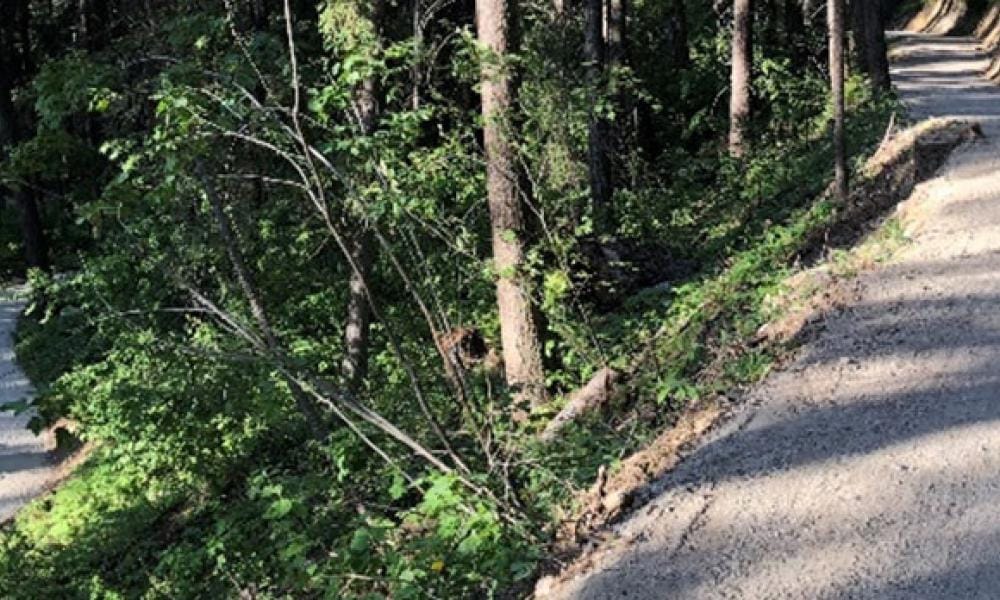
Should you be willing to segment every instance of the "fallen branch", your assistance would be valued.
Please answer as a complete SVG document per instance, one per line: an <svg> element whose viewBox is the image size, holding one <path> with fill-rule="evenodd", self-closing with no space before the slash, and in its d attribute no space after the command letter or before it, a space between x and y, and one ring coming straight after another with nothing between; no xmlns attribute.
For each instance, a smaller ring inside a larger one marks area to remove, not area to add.
<svg viewBox="0 0 1000 600"><path fill-rule="evenodd" d="M544 442L550 442L566 426L575 421L578 417L595 409L607 403L613 394L615 386L622 378L623 373L605 366L593 376L588 383L571 394L567 403L564 407L548 424L538 439Z"/></svg>

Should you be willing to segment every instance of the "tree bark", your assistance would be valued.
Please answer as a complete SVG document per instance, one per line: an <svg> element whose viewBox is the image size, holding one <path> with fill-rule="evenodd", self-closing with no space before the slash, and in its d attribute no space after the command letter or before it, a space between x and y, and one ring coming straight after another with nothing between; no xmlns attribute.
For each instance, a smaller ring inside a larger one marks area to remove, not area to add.
<svg viewBox="0 0 1000 600"><path fill-rule="evenodd" d="M263 31L267 26L270 16L269 6L265 0L250 0L251 16L251 20L252 26L255 31Z"/></svg>
<svg viewBox="0 0 1000 600"><path fill-rule="evenodd" d="M779 26L783 21L783 12L779 6L778 0L764 0L764 7L763 14L758 16L764 21L764 26L763 43L765 48L778 46L780 42L779 33Z"/></svg>
<svg viewBox="0 0 1000 600"><path fill-rule="evenodd" d="M411 81L410 102L412 110L419 110L421 103L421 79L423 75L420 62L422 59L424 33L422 23L423 16L421 13L421 0L413 0L412 5L412 25L413 29L412 33L414 49L414 57L410 75Z"/></svg>
<svg viewBox="0 0 1000 600"><path fill-rule="evenodd" d="M364 230L351 237L349 242L352 259L357 268L351 270L348 289L349 293L345 331L345 354L342 364L342 373L351 392L356 392L367 377L371 322L372 317L366 290L374 262L375 247L371 234ZM371 74L355 90L353 103L360 133L365 136L371 136L376 130L380 109L378 80ZM359 14L370 22L371 29L381 36L384 0L372 0L366 9L364 3L359 3Z"/></svg>
<svg viewBox="0 0 1000 600"><path fill-rule="evenodd" d="M856 60L862 71L867 75L876 89L884 91L889 89L891 85L885 33L885 11L882 0L853 0L851 6L852 19L853 23Z"/></svg>
<svg viewBox="0 0 1000 600"><path fill-rule="evenodd" d="M561 430L581 417L607 404L623 376L622 372L606 367L600 370L583 386L569 396L563 409L553 418L549 422L538 438L545 442L552 441Z"/></svg>
<svg viewBox="0 0 1000 600"><path fill-rule="evenodd" d="M48 270L50 266L48 255L48 244L34 191L25 187L10 192L20 217L20 227L22 236L23 252L26 267ZM23 131L18 122L19 118L13 105L10 88L5 86L5 77L0 74L0 148L23 140Z"/></svg>
<svg viewBox="0 0 1000 600"><path fill-rule="evenodd" d="M535 407L542 405L546 398L539 337L523 269L525 261L524 238L525 220L518 194L515 170L515 150L502 125L514 102L515 90L507 65L499 64L491 58L484 61L481 68L481 88L487 170L487 191L491 222L494 264L497 274L497 297L506 380L518 404L526 402ZM476 16L479 40L502 63L511 49L511 38L516 0L476 0Z"/></svg>
<svg viewBox="0 0 1000 600"><path fill-rule="evenodd" d="M600 233L610 229L610 213L612 192L611 172L608 154L609 123L599 114L598 107L604 86L607 49L605 45L604 24L604 0L584 0L585 27L584 50L589 91L590 111L588 126L588 166L591 191L592 212L596 228Z"/></svg>
<svg viewBox="0 0 1000 600"><path fill-rule="evenodd" d="M374 260L374 249L371 235L366 231L349 240L351 255L357 269L351 271L348 288L349 297L344 338L345 354L342 364L342 373L350 391L355 392L361 387L368 373L368 359L370 342L371 312L365 291L370 277Z"/></svg>
<svg viewBox="0 0 1000 600"><path fill-rule="evenodd" d="M845 117L844 80L845 76L844 55L844 0L828 0L829 48L829 63L831 86L831 97L833 105L833 125L832 129L835 167L835 193L838 200L846 203L848 192L848 181L846 163Z"/></svg>
<svg viewBox="0 0 1000 600"><path fill-rule="evenodd" d="M627 62L627 50L626 46L627 36L627 26L628 4L627 0L607 0L605 34L606 60L608 67L613 68L624 66Z"/></svg>
<svg viewBox="0 0 1000 600"><path fill-rule="evenodd" d="M734 0L732 47L729 151L731 156L739 158L746 154L746 135L751 113L752 40L753 15L752 0Z"/></svg>

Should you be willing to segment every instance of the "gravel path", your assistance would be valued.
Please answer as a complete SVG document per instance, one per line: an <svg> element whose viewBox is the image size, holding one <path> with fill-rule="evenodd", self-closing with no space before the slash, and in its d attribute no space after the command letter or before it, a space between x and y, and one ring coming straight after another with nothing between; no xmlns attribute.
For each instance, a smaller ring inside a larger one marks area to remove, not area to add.
<svg viewBox="0 0 1000 600"><path fill-rule="evenodd" d="M909 226L914 243L887 265L860 278L858 299L825 322L824 329L789 368L774 374L755 391L743 412L707 440L662 483L660 495L619 528L623 542L596 556L588 573L542 596L548 598L803 598L959 598L1000 598L1000 90L978 77L987 64L973 40L913 36L903 39L908 58L894 67L894 81L916 117L956 115L980 120L987 138L956 152L938 176L919 188L915 221Z"/></svg>
<svg viewBox="0 0 1000 600"><path fill-rule="evenodd" d="M30 414L16 416L9 412L0 412L0 522L7 520L23 505L44 492L57 475L55 466L50 460L47 446L42 438L36 436L26 428ZM0 301L0 404L17 401L29 396L32 392L31 384L15 362L12 336L23 305L20 301Z"/></svg>

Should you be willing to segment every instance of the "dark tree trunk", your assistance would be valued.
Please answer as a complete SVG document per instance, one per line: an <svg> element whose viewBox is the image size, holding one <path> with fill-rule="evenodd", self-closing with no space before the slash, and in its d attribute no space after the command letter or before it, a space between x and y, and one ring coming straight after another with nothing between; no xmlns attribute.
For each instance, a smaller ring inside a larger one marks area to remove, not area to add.
<svg viewBox="0 0 1000 600"><path fill-rule="evenodd" d="M785 0L784 11L784 26L786 37L786 42L789 48L793 49L793 58L798 58L799 53L796 51L801 44L803 36L805 32L805 17L801 0Z"/></svg>
<svg viewBox="0 0 1000 600"><path fill-rule="evenodd" d="M611 198L612 194L611 171L608 156L608 147L609 127L607 121L599 114L597 107L604 89L606 52L604 33L604 0L584 0L585 26L584 50L591 107L589 119L588 146L588 163L591 192L592 212L597 230L603 233L610 228Z"/></svg>
<svg viewBox="0 0 1000 600"><path fill-rule="evenodd" d="M253 29L260 32L266 28L271 15L268 3L264 0L250 0L251 6L251 20Z"/></svg>
<svg viewBox="0 0 1000 600"><path fill-rule="evenodd" d="M615 179L616 175L620 177L626 174L625 169L615 169L611 156L629 156L635 148L631 142L635 139L637 124L635 119L634 100L628 89L623 86L617 86L617 93L614 98L616 119L605 124L604 152L606 157L609 186L607 201L609 208L602 217L603 232L612 233L615 225L613 213L613 192L622 180ZM609 81L619 80L624 69L630 66L628 21L630 8L628 0L608 0L606 7L605 46L606 53L605 60Z"/></svg>
<svg viewBox="0 0 1000 600"><path fill-rule="evenodd" d="M33 192L27 189L20 189L13 195L21 217L21 224L24 247L24 259L27 267L48 270L49 266L48 249L37 202Z"/></svg>
<svg viewBox="0 0 1000 600"><path fill-rule="evenodd" d="M845 76L844 55L844 41L845 33L843 0L828 0L829 46L829 63L831 83L831 97L833 104L833 125L832 129L835 167L835 193L838 200L846 203L848 192L848 177L846 165L845 121L844 81Z"/></svg>
<svg viewBox="0 0 1000 600"><path fill-rule="evenodd" d="M889 66L887 54L887 46L885 34L885 12L882 0L853 0L851 4L852 26L854 33L855 53L858 66L870 79L875 88L884 91L889 89L890 85Z"/></svg>
<svg viewBox="0 0 1000 600"><path fill-rule="evenodd" d="M742 157L746 151L746 135L751 113L752 41L752 29L753 19L752 0L734 0L732 47L730 121L729 150L731 157Z"/></svg>
<svg viewBox="0 0 1000 600"><path fill-rule="evenodd" d="M627 62L627 26L628 4L627 0L607 0L605 33L606 51L606 63L610 68L623 67Z"/></svg>
<svg viewBox="0 0 1000 600"><path fill-rule="evenodd" d="M110 24L110 8L107 0L78 0L78 33L77 44L80 48L91 51L100 50L108 44L108 32Z"/></svg>
<svg viewBox="0 0 1000 600"><path fill-rule="evenodd" d="M481 88L487 170L487 191L491 222L494 264L497 274L497 298L506 378L517 403L528 402L534 407L542 405L546 399L539 335L529 296L529 287L524 279L525 253L524 243L525 219L518 192L514 148L503 125L514 103L516 93L510 73L505 69L497 69L492 60L482 63ZM511 51L516 5L516 0L476 0L476 16L479 41L491 52L502 59Z"/></svg>
<svg viewBox="0 0 1000 600"><path fill-rule="evenodd" d="M779 25L783 22L783 12L777 0L764 0L764 10L759 12L764 12L759 16L764 22L764 30L763 41L766 47L775 47L779 45L780 39Z"/></svg>
<svg viewBox="0 0 1000 600"><path fill-rule="evenodd" d="M671 55L675 66L682 69L689 67L691 59L689 44L688 19L684 0L673 0L671 7L670 21L669 25L671 33Z"/></svg>
<svg viewBox="0 0 1000 600"><path fill-rule="evenodd" d="M23 85L32 67L30 55L31 42L28 3L24 0L7 2L0 2L0 148L23 141L29 136L23 115L18 114L13 101L13 89L19 85ZM19 211L25 262L27 267L49 269L48 246L37 201L33 190L24 186L12 192L15 204Z"/></svg>
<svg viewBox="0 0 1000 600"><path fill-rule="evenodd" d="M23 78L34 72L34 63L31 51L31 21L30 6L28 0L4 0L1 4L9 4L12 8L12 15L9 22L12 27L16 28L16 35L14 31L8 32L11 39L11 54L8 59L11 67L16 73L15 79ZM19 38L20 48L15 50L13 43L13 37ZM0 20L0 29L4 26ZM5 14L4 19L8 18Z"/></svg>

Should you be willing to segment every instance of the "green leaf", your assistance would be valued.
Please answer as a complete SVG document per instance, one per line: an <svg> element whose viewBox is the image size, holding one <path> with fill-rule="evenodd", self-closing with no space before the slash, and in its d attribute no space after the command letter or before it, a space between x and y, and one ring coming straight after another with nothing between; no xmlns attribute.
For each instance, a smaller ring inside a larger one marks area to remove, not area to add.
<svg viewBox="0 0 1000 600"><path fill-rule="evenodd" d="M267 520L278 520L283 518L289 514L294 507L294 503L291 499L285 498L279 498L270 504L263 517Z"/></svg>

